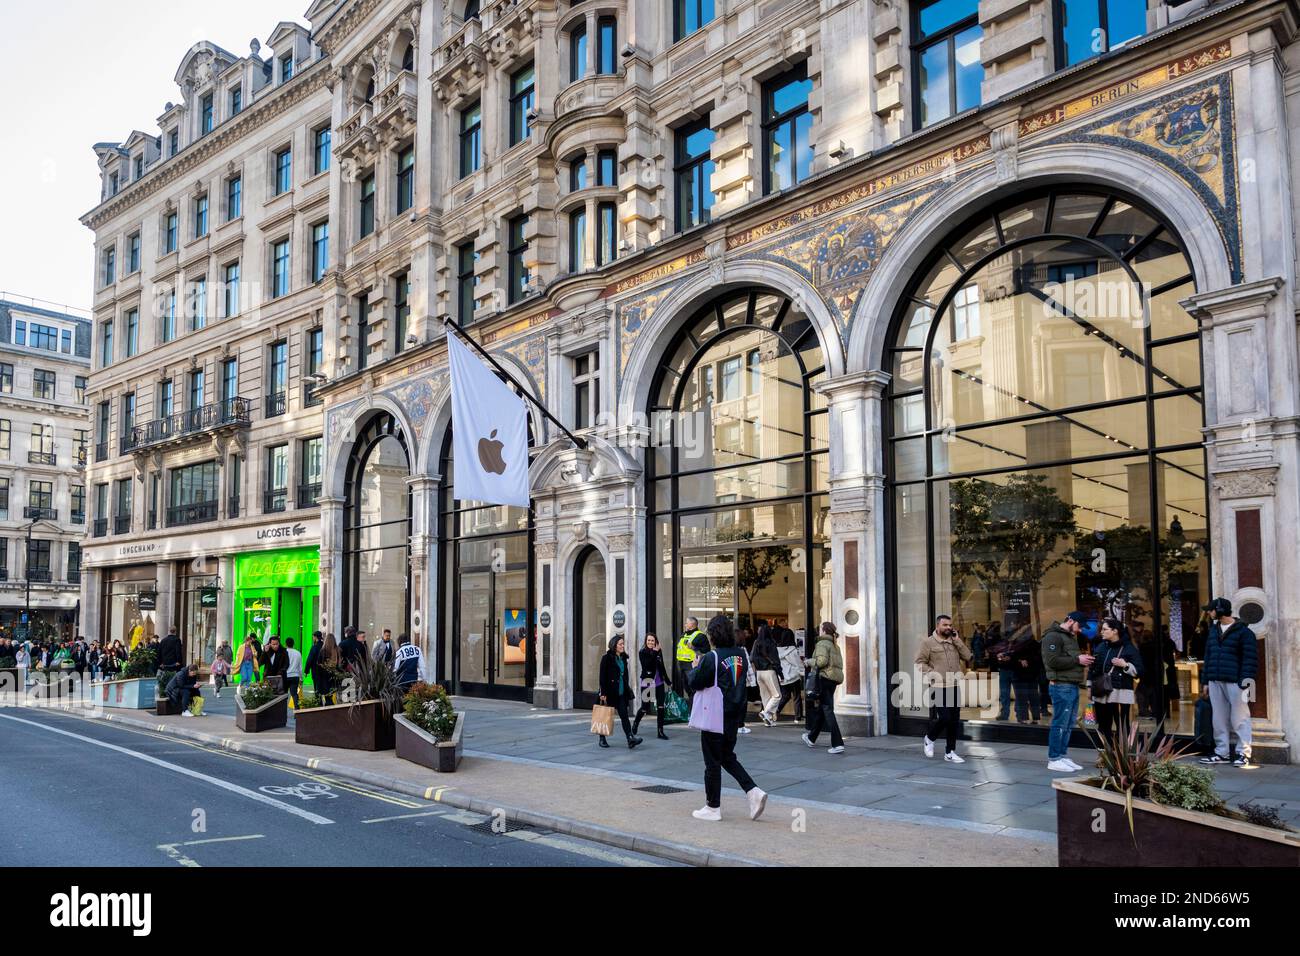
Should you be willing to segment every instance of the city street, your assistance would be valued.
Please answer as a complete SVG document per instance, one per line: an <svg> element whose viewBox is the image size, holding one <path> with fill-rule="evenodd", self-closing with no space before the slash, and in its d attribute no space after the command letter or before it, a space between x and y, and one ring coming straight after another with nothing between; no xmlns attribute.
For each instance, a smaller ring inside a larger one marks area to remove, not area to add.
<svg viewBox="0 0 1300 956"><path fill-rule="evenodd" d="M488 817L155 734L107 726L50 713L6 708L0 711L0 806L0 866L400 866L663 866L664 862L536 829L494 834Z"/></svg>

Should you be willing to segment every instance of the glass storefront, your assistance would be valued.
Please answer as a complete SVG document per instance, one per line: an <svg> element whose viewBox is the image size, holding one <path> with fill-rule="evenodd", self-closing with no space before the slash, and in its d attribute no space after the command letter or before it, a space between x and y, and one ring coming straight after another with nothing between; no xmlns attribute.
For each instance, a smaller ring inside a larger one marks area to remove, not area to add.
<svg viewBox="0 0 1300 956"><path fill-rule="evenodd" d="M264 646L271 635L279 635L282 641L293 639L295 648L301 652L305 661L312 645L312 635L319 619L319 547L276 550L240 555L233 558L233 649L236 657L243 642L254 634ZM304 686L310 686L310 677L304 673Z"/></svg>
<svg viewBox="0 0 1300 956"><path fill-rule="evenodd" d="M825 400L811 388L825 377L822 351L814 326L790 300L759 288L734 294L703 309L679 333L660 372L649 409L652 437L647 463L654 513L650 520L652 585L650 628L669 638L679 633L686 616L698 617L702 628L712 616L723 613L751 632L765 623L791 628L798 639L829 617L831 599L828 482L828 430Z"/></svg>
<svg viewBox="0 0 1300 956"><path fill-rule="evenodd" d="M348 469L345 520L345 622L366 631L371 641L386 627L396 636L410 631L410 552L411 512L409 483L410 467L405 437L392 417L383 412L371 419L356 441Z"/></svg>
<svg viewBox="0 0 1300 956"><path fill-rule="evenodd" d="M887 366L893 373L885 414L892 538L891 673L902 673L900 718L926 716L912 662L937 613L948 613L977 658L965 687L963 719L994 724L1048 724L1047 695L1038 645L1046 628L1076 609L1088 614L1092 641L1102 616L1124 622L1144 662L1136 712L1148 728L1163 718L1171 731L1191 733L1203 628L1198 609L1211 595L1200 350L1196 323L1178 303L1194 291L1192 270L1176 235L1132 199L1088 190L1055 190L1020 198L958 229L924 267L898 318Z"/></svg>
<svg viewBox="0 0 1300 956"><path fill-rule="evenodd" d="M185 647L185 660L198 662L205 672L213 662L219 638L217 632L217 611L216 598L219 581L217 559L200 558L180 565L178 578L180 595L180 635Z"/></svg>
<svg viewBox="0 0 1300 956"><path fill-rule="evenodd" d="M526 700L533 683L535 657L530 510L454 499L454 466L450 428L443 446L440 519L443 578L440 597L444 632L439 661L439 680L449 682L459 694Z"/></svg>
<svg viewBox="0 0 1300 956"><path fill-rule="evenodd" d="M104 573L104 584L102 594L101 618L103 631L99 638L110 642L119 641L129 650L142 640L147 641L157 633L156 608L158 587L156 565L147 565L107 569Z"/></svg>

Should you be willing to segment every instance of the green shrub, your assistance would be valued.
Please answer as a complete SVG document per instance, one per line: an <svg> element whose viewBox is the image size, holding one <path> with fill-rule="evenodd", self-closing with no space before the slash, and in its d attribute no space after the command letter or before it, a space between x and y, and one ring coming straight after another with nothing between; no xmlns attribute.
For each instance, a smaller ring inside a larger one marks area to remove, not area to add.
<svg viewBox="0 0 1300 956"><path fill-rule="evenodd" d="M0 657L0 669L7 669L16 668L17 664L16 658L12 656Z"/></svg>
<svg viewBox="0 0 1300 956"><path fill-rule="evenodd" d="M253 710L269 703L281 695L268 683L264 681L240 686L238 692L245 709Z"/></svg>
<svg viewBox="0 0 1300 956"><path fill-rule="evenodd" d="M313 693L306 692L299 694L299 700L296 709L298 711L324 706L324 700L318 695Z"/></svg>
<svg viewBox="0 0 1300 956"><path fill-rule="evenodd" d="M439 741L448 740L454 732L456 717L450 698L443 686L419 682L412 686L403 701L403 709L405 716L422 729L436 737Z"/></svg>
<svg viewBox="0 0 1300 956"><path fill-rule="evenodd" d="M118 674L118 679L126 679L152 677L156 677L158 671L157 652L142 640L130 653Z"/></svg>
<svg viewBox="0 0 1300 956"><path fill-rule="evenodd" d="M1214 812L1223 805L1222 799L1215 790L1213 773L1202 767L1169 760L1154 764L1149 771L1149 795L1152 800L1163 805L1196 811Z"/></svg>

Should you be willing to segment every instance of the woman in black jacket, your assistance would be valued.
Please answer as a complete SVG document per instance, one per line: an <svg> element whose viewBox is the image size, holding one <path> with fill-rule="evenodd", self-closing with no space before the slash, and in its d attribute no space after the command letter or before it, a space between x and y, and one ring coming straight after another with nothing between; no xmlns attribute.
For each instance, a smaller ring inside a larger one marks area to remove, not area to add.
<svg viewBox="0 0 1300 956"><path fill-rule="evenodd" d="M767 726L774 726L776 713L782 697L780 684L781 666L777 644L768 625L764 624L760 627L751 652L751 662L757 676L759 693L763 706L760 712L760 717Z"/></svg>
<svg viewBox="0 0 1300 956"><path fill-rule="evenodd" d="M1027 625L1009 639L1008 653L1012 667L1012 679L1015 698L1015 715L1018 723L1037 723L1041 716L1039 685L1043 670L1040 644L1035 638L1031 627Z"/></svg>
<svg viewBox="0 0 1300 956"><path fill-rule="evenodd" d="M633 733L629 720L629 709L634 696L630 687L631 677L628 656L625 651L625 641L620 635L610 639L608 653L601 658L599 676L600 702L615 709L618 713L630 750L643 741ZM602 734L599 738L599 746L606 748L610 745Z"/></svg>
<svg viewBox="0 0 1300 956"><path fill-rule="evenodd" d="M670 680L656 635L647 632L642 647L639 651L641 702L632 726L632 735L635 736L648 707L652 707L657 718L657 738L663 740L669 739L664 732L664 703L666 690ZM653 688L653 705L650 701L651 688Z"/></svg>
<svg viewBox="0 0 1300 956"><path fill-rule="evenodd" d="M1105 739L1109 740L1117 733L1126 739L1129 729L1129 715L1135 700L1134 683L1144 672L1144 661L1140 651L1131 641L1127 630L1117 618L1103 618L1100 630L1102 640L1097 649L1088 672L1091 687L1090 696L1099 733ZM1110 693L1098 694L1098 682L1108 673L1111 687Z"/></svg>

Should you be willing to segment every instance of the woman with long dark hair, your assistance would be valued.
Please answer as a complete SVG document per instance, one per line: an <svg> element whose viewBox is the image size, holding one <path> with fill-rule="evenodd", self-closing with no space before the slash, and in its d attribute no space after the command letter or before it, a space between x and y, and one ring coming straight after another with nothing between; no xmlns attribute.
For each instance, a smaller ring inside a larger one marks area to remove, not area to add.
<svg viewBox="0 0 1300 956"><path fill-rule="evenodd" d="M634 696L631 689L629 659L625 649L625 639L621 636L616 635L609 640L607 653L601 658L599 676L600 702L615 709L619 716L630 750L642 742L642 738L635 736L629 721L629 706ZM599 747L609 748L607 740L602 734L599 738Z"/></svg>
<svg viewBox="0 0 1300 956"><path fill-rule="evenodd" d="M1143 660L1140 652L1131 641L1127 628L1117 618L1107 617L1101 622L1100 633L1102 639L1088 672L1090 684L1090 696L1099 733L1103 739L1110 740L1118 733L1123 740L1128 735L1131 709L1135 702L1134 681L1143 675Z"/></svg>

